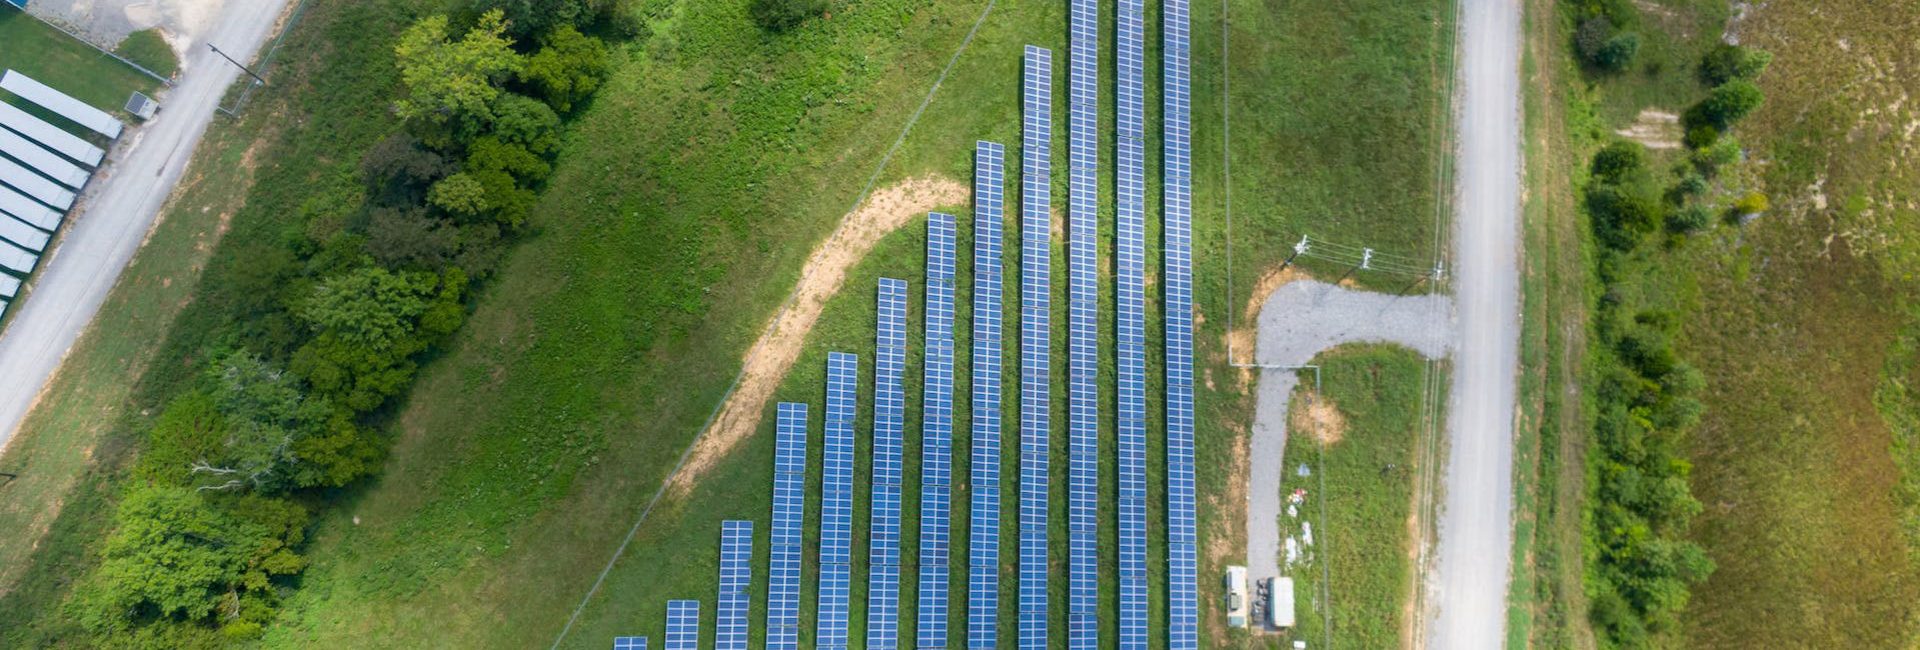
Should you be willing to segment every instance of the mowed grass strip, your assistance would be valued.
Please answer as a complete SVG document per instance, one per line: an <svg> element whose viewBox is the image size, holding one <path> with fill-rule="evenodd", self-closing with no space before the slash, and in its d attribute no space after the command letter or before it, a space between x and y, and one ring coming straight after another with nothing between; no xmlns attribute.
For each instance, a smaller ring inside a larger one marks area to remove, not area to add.
<svg viewBox="0 0 1920 650"><path fill-rule="evenodd" d="M1314 394L1312 373L1303 374L1302 387L1295 392L1290 411L1290 428L1284 466L1283 495L1305 490L1306 498L1278 523L1284 535L1298 542L1302 561L1290 565L1282 557L1283 569L1294 578L1297 624L1289 638L1307 641L1310 646L1341 648L1388 648L1402 645L1403 622L1411 611L1405 598L1414 565L1409 533L1416 465L1425 426L1421 416L1429 363L1410 349L1380 345L1347 345L1319 355L1321 390Z"/></svg>

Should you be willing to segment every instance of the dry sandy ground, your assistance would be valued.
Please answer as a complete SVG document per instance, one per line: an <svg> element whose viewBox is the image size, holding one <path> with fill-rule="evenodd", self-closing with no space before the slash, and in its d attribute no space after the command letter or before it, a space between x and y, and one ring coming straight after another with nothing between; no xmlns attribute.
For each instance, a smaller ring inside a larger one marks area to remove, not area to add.
<svg viewBox="0 0 1920 650"><path fill-rule="evenodd" d="M703 431L681 470L672 478L671 491L683 495L711 466L757 429L768 401L797 358L806 337L819 318L827 301L838 292L848 271L871 251L883 236L938 207L964 204L971 195L968 187L951 179L931 176L907 180L875 192L811 253L800 275L799 283L788 302L773 318L744 358L741 377L707 430Z"/></svg>
<svg viewBox="0 0 1920 650"><path fill-rule="evenodd" d="M101 46L111 48L133 32L159 27L176 51L185 60L188 47L195 45L212 30L229 0L34 0L27 5L29 12L50 22L58 24ZM242 0L254 4L260 0Z"/></svg>

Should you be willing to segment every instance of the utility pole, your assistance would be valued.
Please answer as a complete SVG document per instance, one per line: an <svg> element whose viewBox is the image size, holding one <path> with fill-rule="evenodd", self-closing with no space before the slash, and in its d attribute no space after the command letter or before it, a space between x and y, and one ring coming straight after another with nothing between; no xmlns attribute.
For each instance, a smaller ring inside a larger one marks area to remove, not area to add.
<svg viewBox="0 0 1920 650"><path fill-rule="evenodd" d="M1361 261L1340 277L1334 284L1337 285L1343 282L1355 273L1356 271L1369 268L1370 263L1373 252L1372 248L1364 248Z"/></svg>
<svg viewBox="0 0 1920 650"><path fill-rule="evenodd" d="M1284 261L1280 270L1283 271L1289 267L1297 257L1305 253L1309 248L1309 242L1308 237L1303 235L1302 239L1293 247L1293 253Z"/></svg>
<svg viewBox="0 0 1920 650"><path fill-rule="evenodd" d="M217 47L209 41L208 45L211 50L245 72L255 80L258 85L266 85L266 81L261 77L248 68L217 48Z"/></svg>

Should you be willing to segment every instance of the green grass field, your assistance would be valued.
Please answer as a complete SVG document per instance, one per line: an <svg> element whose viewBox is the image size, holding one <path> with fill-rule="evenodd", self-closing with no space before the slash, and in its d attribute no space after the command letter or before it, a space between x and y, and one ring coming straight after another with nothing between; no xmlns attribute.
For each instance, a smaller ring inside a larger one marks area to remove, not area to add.
<svg viewBox="0 0 1920 650"><path fill-rule="evenodd" d="M164 77L171 77L178 71L179 65L178 57L157 28L133 32L115 48L115 53Z"/></svg>
<svg viewBox="0 0 1920 650"><path fill-rule="evenodd" d="M740 355L793 284L802 259L846 210L983 7L983 3L860 2L782 38L761 36L735 5L642 3L651 35L626 47L614 77L575 127L532 223L537 233L513 252L468 323L393 416L394 451L381 478L345 492L312 534L310 568L263 645L313 647L344 645L520 647L548 644L738 370ZM1427 251L1434 226L1433 185L1447 66L1436 59L1452 30L1446 4L1234 2L1230 54L1223 66L1219 8L1195 7L1196 232L1201 327L1200 461L1205 467L1244 463L1244 429L1253 403L1226 363L1224 317L1298 236L1333 213L1411 256ZM198 283L188 262L168 287L201 286L138 386L108 370L117 359L155 351L106 333L75 354L103 365L42 406L42 413L85 414L85 395L133 394L125 426L94 434L64 430L50 417L24 446L108 444L137 449L142 406L178 385L214 314L232 313L231 265L275 235L284 215L325 208L312 197L350 177L352 155L389 126L380 102L394 83L380 35L398 30L416 10L399 1L351 10L320 2L288 39L283 58L333 86L282 83L281 103L260 105L206 156L261 170ZM769 435L742 444L688 499L661 504L589 608L568 645L601 646L609 634L657 627L663 595L710 598L717 520L737 516L765 519ZM999 3L879 182L934 173L967 182L973 139L1017 143L1019 48L1030 41L1064 52L1063 6ZM49 617L14 625L24 646L59 635L44 629L65 589L59 576L87 564L108 502L73 495L110 494L114 464L76 459L64 469L86 472L20 583L5 611ZM920 228L897 231L848 279L779 397L819 402L819 355L834 345L870 357L872 278L883 273L912 278L918 298ZM1234 561L1244 523L1226 473L1202 473L1203 578ZM1234 296L1227 293L1222 107L1233 108ZM223 204L178 222L206 227L236 199L210 196L176 205L175 215ZM1212 643L1227 644L1223 615L1205 608ZM1148 169L1158 170L1158 128L1150 129ZM270 128L297 116L307 126L295 134ZM126 308L165 319L164 303ZM1064 201L1064 161L1056 161L1056 196ZM1158 35L1150 33L1148 60L1158 60ZM1158 87L1158 65L1148 65L1148 88ZM1064 416L1056 453L1064 468ZM1149 556L1164 557L1157 529ZM1149 124L1157 124L1158 102L1149 98ZM1063 518L1055 554L1065 558ZM955 449L968 444L962 418ZM242 156L257 133L265 145Z"/></svg>
<svg viewBox="0 0 1920 650"><path fill-rule="evenodd" d="M1282 520L1283 534L1302 540L1302 563L1287 567L1295 579L1298 623L1291 638L1307 641L1311 647L1350 648L1401 647L1414 561L1409 538L1417 463L1425 424L1422 419L1428 361L1408 349L1378 345L1357 345L1340 347L1316 357L1323 383L1320 396L1345 417L1337 440L1329 443L1300 430L1289 431L1283 492L1307 491L1297 519ZM1308 407L1308 382L1293 401L1294 410ZM1304 545L1306 524L1311 523L1312 545ZM1307 477L1297 473L1301 465L1311 469Z"/></svg>
<svg viewBox="0 0 1920 650"><path fill-rule="evenodd" d="M1888 89L1912 82L1853 83L1879 74L1871 61L1896 47L1894 41L1864 36L1848 43L1857 56L1832 58L1812 44L1824 34L1897 20L1886 6L1842 2L1809 16L1785 10L1757 10L1733 27L1744 43L1775 52L1776 60L1759 82L1767 94L1766 106L1735 130L1751 161L1718 177L1710 196L1723 203L1742 190L1760 189L1772 196L1775 209L1743 228L1728 226L1627 259L1628 299L1649 308L1677 310L1685 323L1676 351L1706 374L1705 417L1689 441L1693 493L1705 505L1691 532L1718 566L1663 642L1676 647L1761 647L1777 645L1787 633L1795 646L1907 648L1920 638L1920 579L1912 535L1916 498L1911 448L1914 403L1903 397L1912 380L1900 358L1913 327L1911 265L1915 231L1904 207L1915 179L1912 166L1885 162L1911 155L1895 150L1901 116ZM1672 1L1638 4L1644 56L1632 71L1595 84L1569 74L1562 83L1564 100L1540 102L1560 120L1571 149L1558 156L1529 155L1530 164L1561 159L1565 177L1582 178L1591 151L1646 107L1678 112L1703 94L1691 62L1721 35L1725 4ZM1550 648L1588 644L1578 566L1577 515L1568 515L1580 492L1583 443L1552 445L1560 429L1541 428L1535 515L1542 520L1530 552L1539 568L1531 593L1516 593L1517 615L1532 622L1532 642ZM1550 305L1551 282L1529 280L1529 304ZM1838 145L1861 128L1894 134ZM1555 191L1553 182L1532 182L1534 195ZM1657 168L1676 160L1674 154L1659 154Z"/></svg>
<svg viewBox="0 0 1920 650"><path fill-rule="evenodd" d="M16 70L87 103L117 113L133 91L152 93L159 86L158 82L130 67L10 6L0 7L0 68ZM20 103L19 99L8 96L9 103Z"/></svg>

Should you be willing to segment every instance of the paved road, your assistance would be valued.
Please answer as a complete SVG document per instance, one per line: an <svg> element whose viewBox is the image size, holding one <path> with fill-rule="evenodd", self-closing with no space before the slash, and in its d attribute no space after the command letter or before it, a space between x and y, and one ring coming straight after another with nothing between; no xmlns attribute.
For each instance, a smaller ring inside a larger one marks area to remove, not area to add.
<svg viewBox="0 0 1920 650"><path fill-rule="evenodd" d="M1430 621L1427 630L1427 647L1445 650L1485 650L1503 647L1506 598L1512 540L1512 458L1519 323L1518 236L1521 172L1520 44L1522 11L1519 0L1463 0L1460 29L1455 238L1455 297L1459 315L1454 374L1447 421L1449 447L1437 543L1437 566L1427 585Z"/></svg>
<svg viewBox="0 0 1920 650"><path fill-rule="evenodd" d="M1348 342L1387 342L1407 346L1431 358L1444 357L1453 341L1451 299L1439 294L1418 294L1402 297L1346 289L1316 281L1296 281L1281 286L1264 300L1258 322L1256 359L1265 366L1298 366L1308 363L1322 351ZM1289 403L1299 375L1293 370L1264 369L1258 384L1251 446L1248 503L1248 569L1251 582L1282 575L1279 559L1281 539L1283 460L1287 434Z"/></svg>
<svg viewBox="0 0 1920 650"><path fill-rule="evenodd" d="M204 43L212 42L235 56L256 51L269 35L289 0L250 0L223 3L218 20L210 21L204 33L184 35L193 40L175 86L159 98L165 108L155 120L125 136L133 139L117 147L103 177L95 180L81 209L69 215L63 241L43 263L29 295L0 336L0 421L0 446L10 439L76 339L92 319L122 270L126 267L183 172L215 112L218 101L240 72L210 52Z"/></svg>

